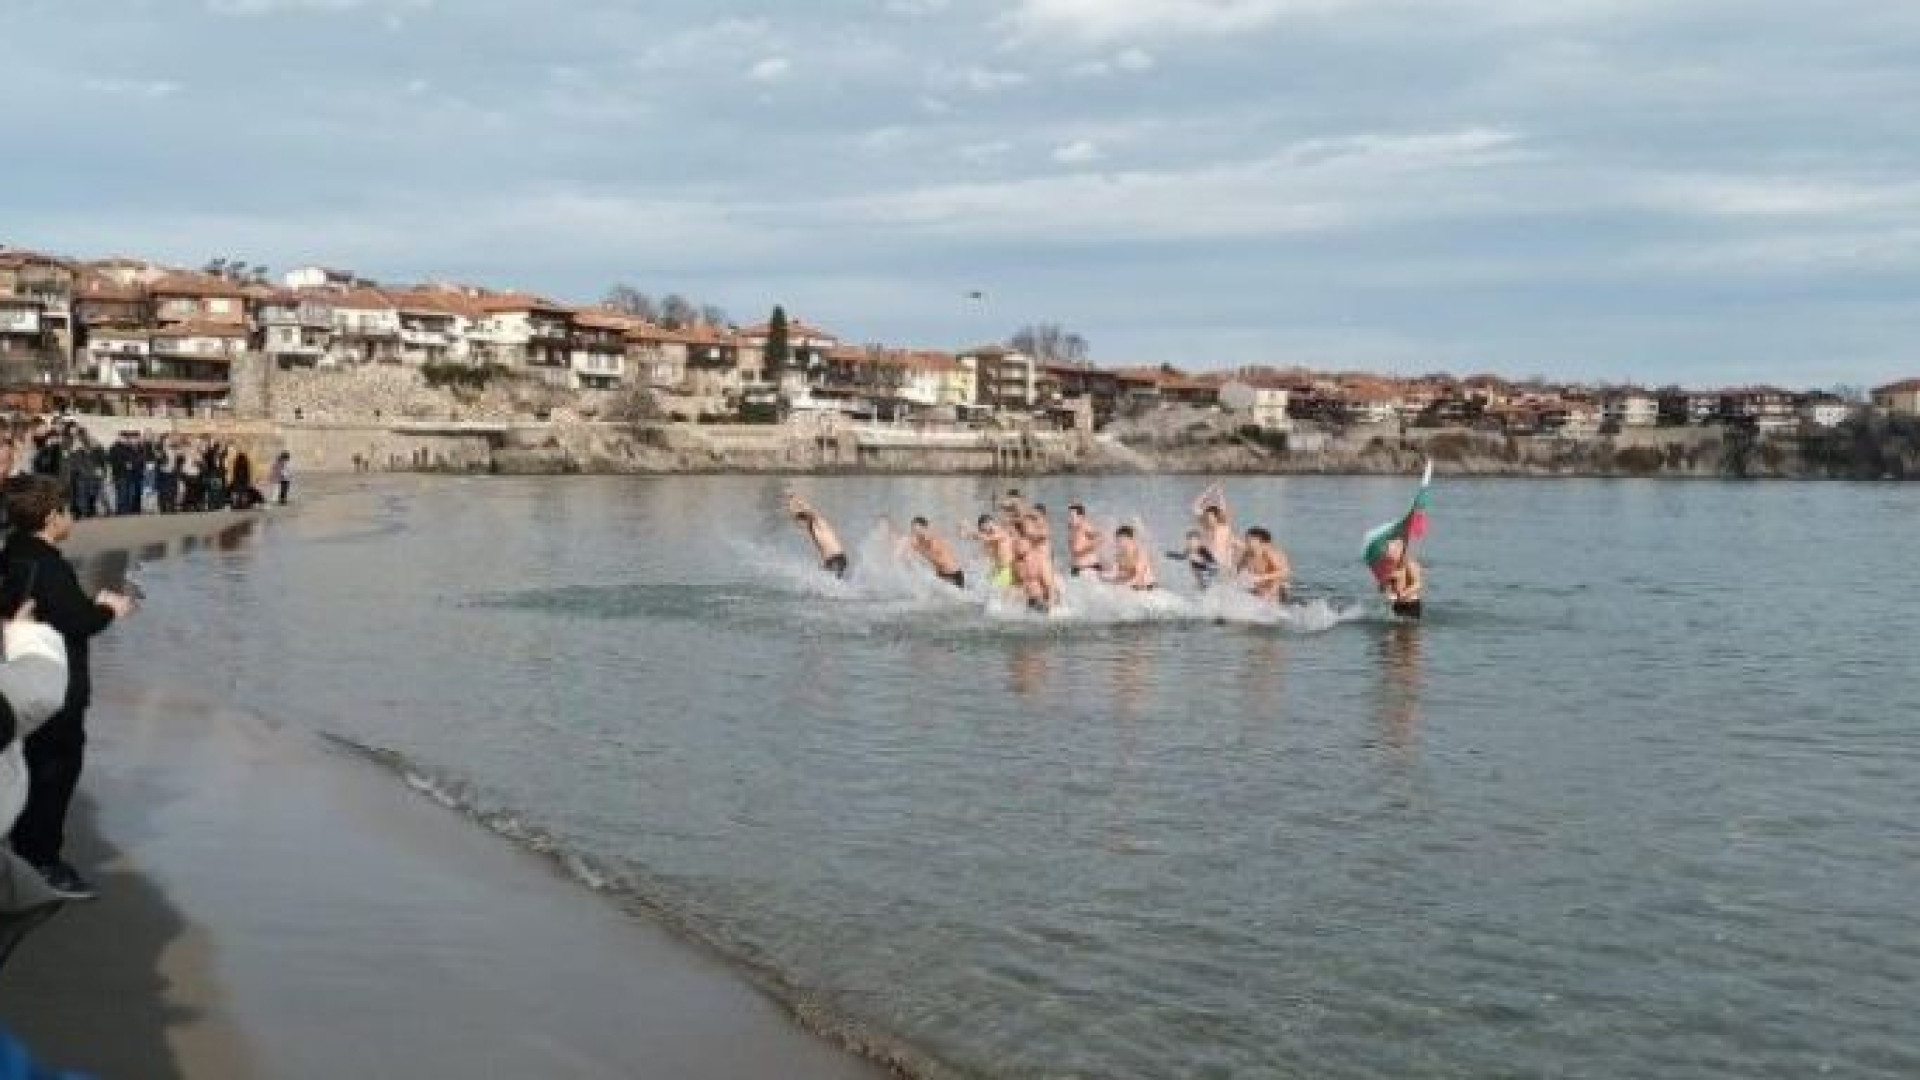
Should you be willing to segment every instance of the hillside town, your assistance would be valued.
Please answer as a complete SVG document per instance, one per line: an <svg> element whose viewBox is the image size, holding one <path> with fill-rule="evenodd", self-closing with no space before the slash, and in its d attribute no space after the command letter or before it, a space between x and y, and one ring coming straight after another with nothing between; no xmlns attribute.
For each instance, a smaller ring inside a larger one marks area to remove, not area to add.
<svg viewBox="0 0 1920 1080"><path fill-rule="evenodd" d="M859 342L778 312L769 321L743 327L701 319L651 320L601 304L570 304L518 291L452 284L391 285L315 265L270 279L261 268L216 264L195 271L128 257L88 260L0 247L0 395L12 409L140 417L218 417L231 406L231 373L238 358L256 355L280 370L416 369L435 382L479 382L498 376L573 391L622 391L643 396L650 416L693 422L771 422L810 415L979 427L1016 423L1097 432L1120 420L1175 406L1237 414L1245 425L1276 433L1383 426L1577 437L1644 428L1716 425L1762 433L1833 429L1866 408L1891 416L1920 415L1920 380L1905 380L1862 395L1761 386L1713 388L1572 385L1491 375L1402 377L1267 367L1214 372L1184 356L1151 366L1105 366L1032 354L1002 343L947 350Z"/></svg>

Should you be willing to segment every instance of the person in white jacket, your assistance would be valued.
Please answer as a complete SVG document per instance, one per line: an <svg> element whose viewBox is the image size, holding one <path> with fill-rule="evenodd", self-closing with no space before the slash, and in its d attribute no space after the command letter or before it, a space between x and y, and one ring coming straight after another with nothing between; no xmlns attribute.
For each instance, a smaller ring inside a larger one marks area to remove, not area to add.
<svg viewBox="0 0 1920 1080"><path fill-rule="evenodd" d="M10 831L25 804L29 780L21 746L23 740L63 706L69 669L63 640L51 627L34 619L30 602L3 626L4 663L0 663L0 838ZM58 910L61 901L47 886L39 873L0 844L0 967L27 932Z"/></svg>

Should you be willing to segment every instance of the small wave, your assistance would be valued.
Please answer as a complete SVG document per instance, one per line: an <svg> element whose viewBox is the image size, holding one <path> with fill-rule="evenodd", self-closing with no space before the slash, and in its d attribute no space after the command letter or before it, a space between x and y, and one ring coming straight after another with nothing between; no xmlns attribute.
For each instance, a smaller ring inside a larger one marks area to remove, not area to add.
<svg viewBox="0 0 1920 1080"><path fill-rule="evenodd" d="M651 919L729 964L754 986L788 1011L803 1027L837 1045L914 1080L968 1080L968 1075L936 1060L906 1042L881 1033L838 1011L787 974L755 959L750 946L729 941L699 919L666 903L662 889L649 886L638 873L619 873L599 865L509 809L500 807L475 786L460 780L434 775L398 751L367 744L336 733L322 732L325 741L344 752L390 772L421 796L544 858L563 874L597 893L614 898L633 915Z"/></svg>

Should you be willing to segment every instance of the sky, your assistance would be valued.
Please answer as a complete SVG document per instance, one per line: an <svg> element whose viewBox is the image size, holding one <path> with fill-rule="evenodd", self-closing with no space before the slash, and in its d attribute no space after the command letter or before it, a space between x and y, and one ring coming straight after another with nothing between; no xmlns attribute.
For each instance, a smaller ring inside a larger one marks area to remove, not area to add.
<svg viewBox="0 0 1920 1080"><path fill-rule="evenodd" d="M1444 370L1651 383L1873 384L1920 373L1920 4L1835 0L793 0L0 0L0 243L85 256L131 254L197 265L218 254L283 268L317 262L387 281L459 280L591 302L617 281L719 304L740 322L760 321L774 304L852 341L953 348L1004 338L1025 323L1055 322L1088 338L1096 362L1218 368L1260 363L1412 373Z"/></svg>

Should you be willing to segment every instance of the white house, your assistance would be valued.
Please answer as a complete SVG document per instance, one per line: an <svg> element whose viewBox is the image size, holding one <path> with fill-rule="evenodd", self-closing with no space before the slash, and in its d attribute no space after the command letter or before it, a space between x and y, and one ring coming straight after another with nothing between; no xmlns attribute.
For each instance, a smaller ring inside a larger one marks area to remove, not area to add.
<svg viewBox="0 0 1920 1080"><path fill-rule="evenodd" d="M1255 425L1268 431L1285 431L1291 428L1289 389L1261 381L1232 380L1222 385L1219 392L1219 399L1222 405L1236 413L1243 415Z"/></svg>
<svg viewBox="0 0 1920 1080"><path fill-rule="evenodd" d="M1854 405L1838 398L1818 396L1807 399L1799 407L1799 417L1802 422L1819 428L1834 428L1846 422L1854 414Z"/></svg>
<svg viewBox="0 0 1920 1080"><path fill-rule="evenodd" d="M92 373L95 380L104 385L114 387L127 387L146 371L150 354L150 330L142 328L100 327L89 330L81 368Z"/></svg>
<svg viewBox="0 0 1920 1080"><path fill-rule="evenodd" d="M356 275L346 271L311 265L286 272L282 277L286 287L294 290L329 288L345 289L353 287Z"/></svg>
<svg viewBox="0 0 1920 1080"><path fill-rule="evenodd" d="M391 297L379 289L360 288L324 295L332 303L332 322L329 346L323 363L332 366L351 366L374 363L400 363L400 314Z"/></svg>
<svg viewBox="0 0 1920 1080"><path fill-rule="evenodd" d="M1627 391L1609 395L1604 402L1604 417L1607 422L1623 427L1649 427L1658 425L1660 417L1660 403L1654 395L1639 391Z"/></svg>

